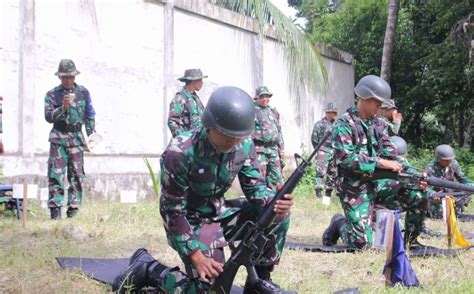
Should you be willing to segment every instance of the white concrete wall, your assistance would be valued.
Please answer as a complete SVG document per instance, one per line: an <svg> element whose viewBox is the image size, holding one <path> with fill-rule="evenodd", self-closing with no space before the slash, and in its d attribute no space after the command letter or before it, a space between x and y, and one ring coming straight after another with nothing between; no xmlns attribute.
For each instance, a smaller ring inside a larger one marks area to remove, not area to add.
<svg viewBox="0 0 474 294"><path fill-rule="evenodd" d="M60 58L72 58L81 72L75 80L90 90L93 103L97 113L96 122L98 132L103 135L104 141L95 155L86 155L86 172L90 175L125 174L147 174L142 158L151 156L153 167L158 168L158 158L170 137L166 122L169 101L182 84L176 80L188 68L200 67L208 77L200 94L204 103L215 88L225 85L233 85L245 89L253 97L255 86L266 84L274 94L271 103L280 111L288 154L299 151L302 142L308 144L313 121L320 119L326 103L335 98L341 112L352 103L354 78L351 56L335 50L325 52L323 57L330 77L328 94L314 93L309 105L298 105L298 97L293 97L287 85L288 73L280 45L271 36L262 41L257 35L256 21L212 5L204 0L173 0L2 0L0 4L0 95L4 97L3 114L4 141L6 152L4 159L4 176L11 177L25 175L46 175L46 163L49 146L47 139L51 126L44 119L44 97L46 92L60 83L55 75ZM304 120L298 119L297 109L304 109Z"/></svg>

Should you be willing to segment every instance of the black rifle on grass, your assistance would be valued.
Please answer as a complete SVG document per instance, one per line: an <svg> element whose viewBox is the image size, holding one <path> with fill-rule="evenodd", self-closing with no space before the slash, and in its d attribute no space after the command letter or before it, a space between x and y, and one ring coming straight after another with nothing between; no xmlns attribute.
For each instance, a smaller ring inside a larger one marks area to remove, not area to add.
<svg viewBox="0 0 474 294"><path fill-rule="evenodd" d="M248 221L239 230L231 242L236 239L241 241L233 251L229 259L225 264L223 272L216 278L211 288L210 293L215 294L225 294L230 293L233 282L240 266L246 267L251 285L256 285L259 279L254 267L264 253L275 241L273 237L267 234L267 230L273 223L277 215L274 211L276 201L284 199L284 194L291 194L303 176L306 168L310 165L313 158L332 133L327 133L319 143L309 157L306 159L295 153L295 159L297 163L297 167L272 200L265 208L259 217L256 222Z"/></svg>

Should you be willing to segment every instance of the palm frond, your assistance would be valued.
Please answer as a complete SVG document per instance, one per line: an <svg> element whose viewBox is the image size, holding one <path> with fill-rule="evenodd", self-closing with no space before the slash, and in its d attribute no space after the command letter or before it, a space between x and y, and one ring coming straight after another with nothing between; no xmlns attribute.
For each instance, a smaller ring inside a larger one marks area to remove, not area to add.
<svg viewBox="0 0 474 294"><path fill-rule="evenodd" d="M155 174L151 165L148 159L148 158L145 157L144 160L150 175L152 182L153 187L155 194L156 197L159 197L160 193L159 192L159 188L160 184L159 179Z"/></svg>

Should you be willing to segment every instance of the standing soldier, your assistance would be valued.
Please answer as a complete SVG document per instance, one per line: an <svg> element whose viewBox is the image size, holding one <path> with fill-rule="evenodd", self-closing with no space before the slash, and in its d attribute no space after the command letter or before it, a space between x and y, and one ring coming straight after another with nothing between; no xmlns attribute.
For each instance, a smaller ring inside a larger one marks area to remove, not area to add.
<svg viewBox="0 0 474 294"><path fill-rule="evenodd" d="M316 173L315 186L316 196L321 199L322 195L322 191L325 187L325 192L326 196L331 197L332 191L333 191L336 178L336 168L334 154L331 137L329 137L318 152L316 159ZM337 107L335 103L328 103L325 111L326 113L322 119L314 124L311 140L314 149L328 132L332 132L337 114ZM326 176L326 184L323 182Z"/></svg>
<svg viewBox="0 0 474 294"><path fill-rule="evenodd" d="M138 290L146 286L159 288L167 293L208 293L210 289L210 282L223 271L223 248L216 248L215 240L207 240L202 230L204 225L214 222L220 223L227 241L231 239L249 220L255 221L261 211L274 197L274 193L266 187L265 180L259 172L255 149L249 136L254 131L255 110L251 97L241 89L234 87L220 87L212 93L203 115L203 127L182 133L171 141L161 158L161 187L160 210L169 244L173 249L177 251L185 266L186 273L181 272L178 268L167 267L155 259L144 249L137 250L131 259L129 267L116 278L112 286L114 291L125 292L124 285L131 284ZM289 222L289 214L293 201L293 195L285 195L285 199L276 201L275 211L277 216L269 231L272 236L268 250L258 259L255 268L260 281L255 285L244 289L250 293L281 293L276 285L270 280L270 274L281 255ZM227 206L224 196L237 175L246 199L241 210Z"/></svg>
<svg viewBox="0 0 474 294"><path fill-rule="evenodd" d="M168 119L168 126L174 138L182 132L188 131L202 126L201 119L204 107L199 97L196 92L201 90L203 83L203 78L207 78L200 69L186 69L183 76L177 80L185 83L184 87L178 92L176 94L170 104Z"/></svg>
<svg viewBox="0 0 474 294"><path fill-rule="evenodd" d="M373 236L370 216L374 197L374 181L362 181L362 176L374 174L375 168L387 169L398 172L402 169L402 165L393 160L397 155L395 147L386 133L382 133L378 141L374 135L375 116L382 103L390 99L391 91L389 84L380 77L369 75L364 77L359 81L354 90L359 99L356 106L351 107L335 124L332 137L337 166L337 178L336 187L345 215L337 214L333 217L329 226L323 234L323 245L334 245L341 236L345 245L351 249L362 249L371 247Z"/></svg>
<svg viewBox="0 0 474 294"><path fill-rule="evenodd" d="M89 137L95 130L95 113L89 92L85 87L75 83L75 76L80 73L72 60L64 59L60 61L58 70L55 74L61 81L60 85L47 92L45 99L45 118L48 123L52 123L53 127L49 135L50 149L48 165L49 199L48 203L52 219L60 219L64 195L64 187L63 178L67 169L67 176L69 183L67 208L67 216L72 217L76 214L81 203L83 190L82 181L85 176L83 164L83 154L86 143L82 130L83 123Z"/></svg>
<svg viewBox="0 0 474 294"><path fill-rule="evenodd" d="M398 109L393 99L389 99L388 101L383 103L379 112L378 116L382 123L384 124L388 131L388 136L393 136L398 135L400 128L402 119L402 115L398 111Z"/></svg>
<svg viewBox="0 0 474 294"><path fill-rule="evenodd" d="M267 186L276 192L276 184L283 184L282 168L282 164L284 160L284 144L280 121L280 116L277 110L269 106L270 99L273 95L266 86L261 86L256 89L255 104L255 110L256 114L255 119L255 131L252 136L253 141L255 145L261 173L266 180Z"/></svg>
<svg viewBox="0 0 474 294"><path fill-rule="evenodd" d="M455 158L455 154L454 150L450 145L443 144L436 147L435 152L435 159L430 162L426 168L427 175L445 179L452 181L456 181L463 184L469 184L474 185L474 181L467 178L463 172L461 167ZM430 215L433 218L441 218L443 217L441 201L439 199L435 199L431 202ZM470 199L470 197L460 197L456 199L456 211L461 213L464 209L464 206L467 206ZM439 188L434 187L435 192L449 192L447 189Z"/></svg>

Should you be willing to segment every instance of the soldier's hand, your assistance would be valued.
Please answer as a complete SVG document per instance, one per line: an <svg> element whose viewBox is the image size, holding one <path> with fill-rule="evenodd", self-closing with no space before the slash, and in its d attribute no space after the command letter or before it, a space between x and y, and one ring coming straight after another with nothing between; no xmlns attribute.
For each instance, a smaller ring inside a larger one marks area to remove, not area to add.
<svg viewBox="0 0 474 294"><path fill-rule="evenodd" d="M425 190L428 186L428 183L425 181L421 181L419 185L419 186L421 190Z"/></svg>
<svg viewBox="0 0 474 294"><path fill-rule="evenodd" d="M284 197L284 199L278 200L276 201L274 209L274 212L280 214L284 214L289 213L293 204L293 198L294 198L292 194L285 194Z"/></svg>
<svg viewBox="0 0 474 294"><path fill-rule="evenodd" d="M200 279L205 282L210 283L210 279L217 278L223 270L223 264L220 263L211 258L207 257L199 250L198 250L191 255L190 256L191 260L197 271Z"/></svg>
<svg viewBox="0 0 474 294"><path fill-rule="evenodd" d="M68 94L63 97L63 109L66 110L71 107L72 103L71 98L69 95L70 94Z"/></svg>
<svg viewBox="0 0 474 294"><path fill-rule="evenodd" d="M402 118L402 114L397 111L394 111L392 117L392 121L397 124L401 124Z"/></svg>
<svg viewBox="0 0 474 294"><path fill-rule="evenodd" d="M404 167L399 162L390 160L382 159L380 159L379 163L379 167L383 169L386 169L391 170L395 172L399 172Z"/></svg>

